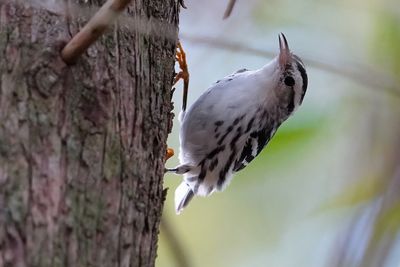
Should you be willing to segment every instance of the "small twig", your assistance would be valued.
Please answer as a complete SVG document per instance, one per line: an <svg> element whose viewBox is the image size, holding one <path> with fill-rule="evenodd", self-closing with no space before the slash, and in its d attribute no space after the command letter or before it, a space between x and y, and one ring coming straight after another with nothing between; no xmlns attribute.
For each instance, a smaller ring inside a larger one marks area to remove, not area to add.
<svg viewBox="0 0 400 267"><path fill-rule="evenodd" d="M170 22L153 17L148 17L145 15L136 14L135 16L131 16L127 13L123 14L121 12L118 16L118 24L125 26L124 31L129 31L130 33L141 34L149 36L164 38L172 43L176 43L177 39L177 32L176 25L172 22ZM0 0L0 3L9 3L10 1L16 6L25 8L29 7L35 9L41 9L49 11L52 14L68 17L72 14L76 17L89 20L92 17L100 10L97 6L90 6L71 2L80 2L78 1L70 1L62 0L64 1L44 0ZM64 7L67 3L68 8Z"/></svg>
<svg viewBox="0 0 400 267"><path fill-rule="evenodd" d="M131 0L108 0L98 11L90 20L69 42L64 48L61 53L61 57L67 64L71 64L75 62L80 55L85 52L87 48L99 38L107 28L110 25L114 22L120 12L124 10L124 9Z"/></svg>
<svg viewBox="0 0 400 267"><path fill-rule="evenodd" d="M223 19L227 19L231 14L236 2L236 0L230 0L224 14Z"/></svg>

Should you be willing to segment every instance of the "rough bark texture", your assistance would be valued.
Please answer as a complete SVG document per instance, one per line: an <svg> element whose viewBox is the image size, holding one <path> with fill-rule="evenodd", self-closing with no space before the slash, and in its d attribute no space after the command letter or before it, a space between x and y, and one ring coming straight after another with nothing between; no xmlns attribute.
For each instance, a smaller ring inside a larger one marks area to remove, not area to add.
<svg viewBox="0 0 400 267"><path fill-rule="evenodd" d="M0 1L0 266L153 266L155 262L158 231L163 202L162 180L167 137L171 121L170 87L172 83L179 8L176 0L133 0L122 20L88 50L75 66L66 66L58 56L63 40L68 40L88 19L91 15L79 13L81 7L99 7L103 1L50 1L61 5L50 11L31 4L45 1L10 2Z"/></svg>

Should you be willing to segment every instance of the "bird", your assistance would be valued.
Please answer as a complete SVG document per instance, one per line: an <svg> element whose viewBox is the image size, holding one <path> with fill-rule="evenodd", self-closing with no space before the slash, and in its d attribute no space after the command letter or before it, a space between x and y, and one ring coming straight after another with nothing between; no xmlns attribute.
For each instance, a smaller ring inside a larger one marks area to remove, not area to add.
<svg viewBox="0 0 400 267"><path fill-rule="evenodd" d="M259 154L272 138L281 124L291 116L302 103L308 86L308 78L304 63L299 57L291 52L285 35L281 32L278 37L279 43L279 54L267 64L256 70L241 69L215 82L186 110L186 100L184 100L183 108L179 117L181 125L179 137L180 139L179 166L165 171L183 175L183 181L175 191L175 212L179 215L195 196L208 196L217 191L223 191L231 181L234 173L242 170ZM186 59L182 48L179 43L180 50L177 59L187 73ZM181 76L190 77L181 73Z"/></svg>

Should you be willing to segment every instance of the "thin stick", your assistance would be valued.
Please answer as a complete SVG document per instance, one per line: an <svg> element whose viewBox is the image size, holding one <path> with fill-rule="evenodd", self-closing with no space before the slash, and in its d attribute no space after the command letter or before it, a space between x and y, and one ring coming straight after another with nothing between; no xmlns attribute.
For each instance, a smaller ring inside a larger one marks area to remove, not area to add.
<svg viewBox="0 0 400 267"><path fill-rule="evenodd" d="M230 0L224 14L223 19L225 19L229 17L233 9L236 2L236 0Z"/></svg>
<svg viewBox="0 0 400 267"><path fill-rule="evenodd" d="M109 25L111 25L115 20L120 12L124 10L124 9L131 0L108 0L89 21L70 41L63 49L61 53L61 57L67 64L71 64L75 62L80 55L84 53L89 46L93 43L102 35Z"/></svg>

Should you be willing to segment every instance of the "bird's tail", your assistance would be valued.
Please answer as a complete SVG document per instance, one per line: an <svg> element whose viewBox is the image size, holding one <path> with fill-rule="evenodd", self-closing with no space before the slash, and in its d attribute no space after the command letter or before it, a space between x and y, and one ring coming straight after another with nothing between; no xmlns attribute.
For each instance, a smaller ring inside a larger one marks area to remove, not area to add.
<svg viewBox="0 0 400 267"><path fill-rule="evenodd" d="M176 213L178 214L182 213L181 212L188 204L193 197L194 195L194 193L187 183L184 180L177 188L175 191L175 205Z"/></svg>

